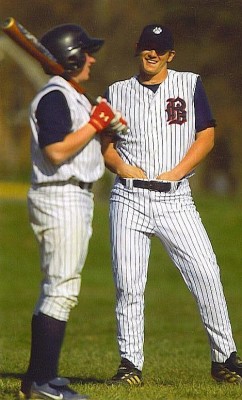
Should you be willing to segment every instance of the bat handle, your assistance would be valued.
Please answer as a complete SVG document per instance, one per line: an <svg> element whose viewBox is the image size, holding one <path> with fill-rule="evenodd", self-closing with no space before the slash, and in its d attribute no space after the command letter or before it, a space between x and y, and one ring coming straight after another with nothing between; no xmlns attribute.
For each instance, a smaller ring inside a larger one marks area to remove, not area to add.
<svg viewBox="0 0 242 400"><path fill-rule="evenodd" d="M98 105L98 100L94 97L86 92L85 95L85 96L93 106Z"/></svg>
<svg viewBox="0 0 242 400"><path fill-rule="evenodd" d="M61 75L64 79L68 81L78 92L85 95L85 96L93 106L98 104L98 100L94 97L81 88L77 82L71 78L71 77L69 73L70 72L64 71Z"/></svg>

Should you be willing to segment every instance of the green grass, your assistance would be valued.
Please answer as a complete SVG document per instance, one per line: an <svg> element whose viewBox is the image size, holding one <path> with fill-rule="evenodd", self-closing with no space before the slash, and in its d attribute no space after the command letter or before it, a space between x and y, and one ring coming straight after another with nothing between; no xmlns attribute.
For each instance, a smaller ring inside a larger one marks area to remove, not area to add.
<svg viewBox="0 0 242 400"><path fill-rule="evenodd" d="M208 343L193 299L158 241L154 238L152 249L146 295L145 363L143 373L145 384L142 388L109 387L104 384L105 380L115 373L119 362L115 333L114 302L114 291L110 263L107 202L97 201L94 218L94 233L92 238L88 257L83 274L82 287L78 305L71 315L60 360L60 374L71 378L73 387L82 393L86 393L94 400L181 400L194 399L198 400L219 399L233 400L242 398L242 388L228 385L219 385L210 378L210 360ZM14 399L19 386L19 381L27 366L29 354L30 338L30 321L34 304L38 291L40 277L38 251L36 243L28 223L26 205L23 200L6 200L0 200L0 393L0 399ZM239 351L242 355L242 322L240 309L242 301L241 236L242 217L241 198L226 198L196 194L196 201L203 220L213 244L219 262L235 338Z"/></svg>

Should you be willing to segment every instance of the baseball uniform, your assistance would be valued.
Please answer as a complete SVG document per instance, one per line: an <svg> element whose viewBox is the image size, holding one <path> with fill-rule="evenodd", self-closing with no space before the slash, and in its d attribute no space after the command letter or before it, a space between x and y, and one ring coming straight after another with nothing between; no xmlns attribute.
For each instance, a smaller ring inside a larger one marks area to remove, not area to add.
<svg viewBox="0 0 242 400"><path fill-rule="evenodd" d="M91 184L99 179L104 173L104 164L100 149L100 141L97 135L79 152L66 163L56 166L51 163L42 152L42 148L49 144L61 141L66 134L77 129L87 123L90 117L91 106L88 100L74 89L63 78L56 76L51 78L48 84L38 93L31 106L31 118L32 136L31 151L33 164L32 175L32 184L28 197L28 202L31 224L41 248L41 265L45 278L42 282L40 298L36 306L35 314L40 311L45 314L60 320L67 320L72 307L77 304L77 297L79 293L81 280L80 274L86 258L89 240L92 233L93 201L93 194L90 190ZM53 100L55 105L53 109ZM47 117L49 112L49 121Z"/></svg>
<svg viewBox="0 0 242 400"><path fill-rule="evenodd" d="M189 179L193 172L178 182L161 182L156 179L161 173L172 169L180 162L196 139L196 133L215 125L200 77L194 73L168 70L167 78L160 84L147 86L140 83L137 76L115 83L108 88L107 97L114 108L121 111L128 124L128 132L120 138L115 147L119 155L125 163L141 168L149 179L127 179L117 176L111 193L110 209L111 244L113 271L117 295L116 311L118 331L117 335L121 359L129 360L138 370L142 370L144 359L143 349L144 337L144 294L146 283L151 240L152 236L158 237L181 274L187 286L195 298L209 340L212 361L224 362L232 352L236 350L221 282L219 269L213 249L195 206L190 190Z"/></svg>

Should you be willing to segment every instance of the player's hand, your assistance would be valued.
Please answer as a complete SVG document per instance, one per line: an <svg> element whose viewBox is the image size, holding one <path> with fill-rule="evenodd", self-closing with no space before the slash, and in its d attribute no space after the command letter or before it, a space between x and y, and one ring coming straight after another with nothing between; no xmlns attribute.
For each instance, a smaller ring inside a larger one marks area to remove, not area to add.
<svg viewBox="0 0 242 400"><path fill-rule="evenodd" d="M117 170L117 173L120 177L125 178L130 178L143 179L147 179L147 177L145 173L141 168L124 163L121 163L123 164L119 166Z"/></svg>
<svg viewBox="0 0 242 400"><path fill-rule="evenodd" d="M104 99L102 99L99 103L98 105L94 106L92 110L91 115L89 122L96 130L98 132L99 132L106 128L114 118L115 116L114 112L111 107L109 103Z"/></svg>
<svg viewBox="0 0 242 400"><path fill-rule="evenodd" d="M155 179L166 181L176 181L182 179L174 172L176 171L170 170L172 171L168 171L163 173L156 177L158 178Z"/></svg>
<svg viewBox="0 0 242 400"><path fill-rule="evenodd" d="M108 125L108 130L115 133L120 134L118 133L123 133L123 134L127 133L127 123L119 111L115 111L115 115L113 119L111 121L109 127Z"/></svg>

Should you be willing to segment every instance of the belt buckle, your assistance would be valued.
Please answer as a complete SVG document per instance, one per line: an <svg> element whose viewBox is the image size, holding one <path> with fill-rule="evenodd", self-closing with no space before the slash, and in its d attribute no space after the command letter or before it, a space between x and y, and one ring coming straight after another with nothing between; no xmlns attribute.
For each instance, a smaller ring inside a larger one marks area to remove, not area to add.
<svg viewBox="0 0 242 400"><path fill-rule="evenodd" d="M160 192L161 190L161 182L155 181L157 180L152 180L148 181L148 190Z"/></svg>
<svg viewBox="0 0 242 400"><path fill-rule="evenodd" d="M159 181L154 180L149 182L149 190L151 190L159 192L164 192L166 193L170 191L171 189L171 184L169 182L165 182Z"/></svg>
<svg viewBox="0 0 242 400"><path fill-rule="evenodd" d="M146 183L148 184L147 187L148 185L148 190L153 191L158 191L158 187L156 181L154 180L150 180Z"/></svg>

